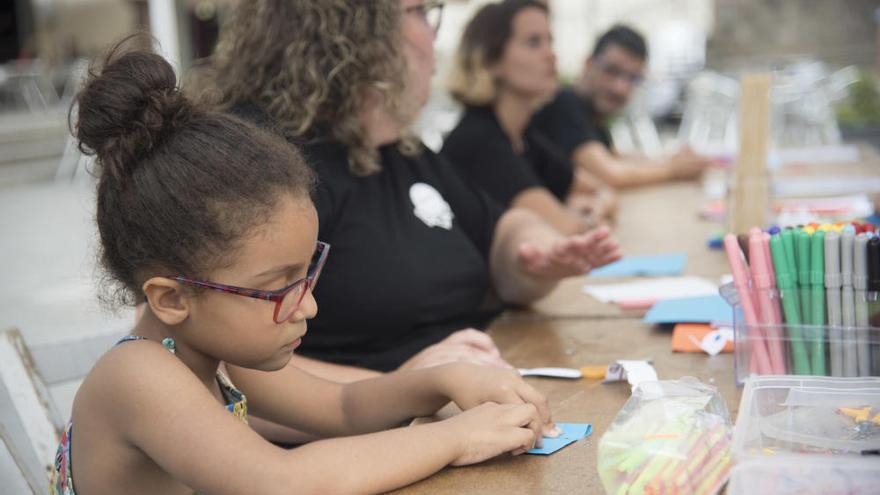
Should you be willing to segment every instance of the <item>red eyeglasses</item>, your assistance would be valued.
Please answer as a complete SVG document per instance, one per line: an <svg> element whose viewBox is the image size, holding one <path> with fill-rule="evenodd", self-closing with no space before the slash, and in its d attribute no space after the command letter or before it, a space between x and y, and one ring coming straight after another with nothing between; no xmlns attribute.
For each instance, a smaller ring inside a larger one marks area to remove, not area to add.
<svg viewBox="0 0 880 495"><path fill-rule="evenodd" d="M190 279L182 276L168 276L168 278L184 284L242 296L266 300L275 302L275 306L273 319L276 324L284 323L297 311L307 291L314 289L330 250L330 245L319 241L312 259L308 268L306 277L276 291L266 291L255 289L238 287L201 280Z"/></svg>

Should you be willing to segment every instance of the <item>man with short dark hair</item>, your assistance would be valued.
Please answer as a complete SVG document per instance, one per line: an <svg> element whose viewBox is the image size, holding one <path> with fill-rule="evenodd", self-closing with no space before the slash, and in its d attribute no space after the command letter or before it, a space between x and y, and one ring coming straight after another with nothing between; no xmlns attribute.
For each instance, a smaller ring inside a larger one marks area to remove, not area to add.
<svg viewBox="0 0 880 495"><path fill-rule="evenodd" d="M643 156L621 154L614 149L608 126L609 119L624 107L643 78L647 57L647 49L643 36L627 26L617 25L598 38L592 55L585 62L581 75L572 87L564 89L534 117L531 124L556 143L578 168L597 177L612 187L623 188L675 180L685 180L699 177L710 161L686 148L672 156L661 160L652 160Z"/></svg>

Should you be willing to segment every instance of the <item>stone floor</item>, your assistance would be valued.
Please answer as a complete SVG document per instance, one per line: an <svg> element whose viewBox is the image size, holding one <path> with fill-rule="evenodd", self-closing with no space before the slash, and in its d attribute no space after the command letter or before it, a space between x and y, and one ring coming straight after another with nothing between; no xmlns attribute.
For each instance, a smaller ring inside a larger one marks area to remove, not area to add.
<svg viewBox="0 0 880 495"><path fill-rule="evenodd" d="M93 221L93 189L90 184L52 183L27 183L0 189L0 309L0 330L17 327L29 345L75 339L92 334L123 330L131 326L134 318L131 308L114 311L101 306L96 295L96 232ZM50 388L54 398L62 412L69 411L79 380Z"/></svg>

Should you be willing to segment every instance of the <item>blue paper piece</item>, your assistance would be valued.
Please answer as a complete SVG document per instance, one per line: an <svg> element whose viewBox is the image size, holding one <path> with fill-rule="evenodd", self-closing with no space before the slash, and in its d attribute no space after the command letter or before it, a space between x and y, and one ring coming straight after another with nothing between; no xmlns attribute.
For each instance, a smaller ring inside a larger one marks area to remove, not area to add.
<svg viewBox="0 0 880 495"><path fill-rule="evenodd" d="M733 311L731 306L719 295L704 296L659 300L648 312L642 320L647 323L731 323L733 318Z"/></svg>
<svg viewBox="0 0 880 495"><path fill-rule="evenodd" d="M632 256L626 256L618 261L593 270L589 273L589 277L613 277L636 276L672 276L682 274L687 260L687 253L673 253L671 254Z"/></svg>
<svg viewBox="0 0 880 495"><path fill-rule="evenodd" d="M592 431L592 424L570 423L555 423L563 432L559 437L553 438L543 438L543 447L529 450L527 454L547 455L551 454L568 445L576 441L589 436Z"/></svg>

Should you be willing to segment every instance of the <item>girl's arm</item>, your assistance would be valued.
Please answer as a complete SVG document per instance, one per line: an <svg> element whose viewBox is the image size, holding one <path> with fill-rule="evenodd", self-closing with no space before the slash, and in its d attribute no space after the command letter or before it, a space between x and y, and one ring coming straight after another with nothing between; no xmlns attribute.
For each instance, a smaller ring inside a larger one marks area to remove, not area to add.
<svg viewBox="0 0 880 495"><path fill-rule="evenodd" d="M298 355L294 355L288 365L298 368L316 376L332 381L343 383L357 381L380 376L382 373L378 371L352 366L338 364L314 359Z"/></svg>
<svg viewBox="0 0 880 495"><path fill-rule="evenodd" d="M546 399L512 370L461 363L455 363L422 369L392 372L378 377L348 384L331 383L290 366L275 372L263 372L226 365L230 378L248 397L250 411L256 416L280 424L323 436L349 435L371 432L401 425L415 417L430 416L450 401L454 401L461 409L469 409L486 402L516 404L531 403L536 409L548 434L554 430Z"/></svg>
<svg viewBox="0 0 880 495"><path fill-rule="evenodd" d="M77 402L88 408L88 413L74 418L80 435L76 439L88 453L89 428L109 429L121 448L137 456L145 455L174 479L197 491L218 494L258 493L374 493L392 490L428 476L446 465L478 462L507 451L520 452L532 446L540 421L535 407L529 404L511 405L486 404L445 421L367 435L320 441L292 450L278 448L262 439L247 426L229 413L185 365L158 345L132 343L114 350L98 363L78 395ZM132 458L128 455L103 461L101 469L88 469L83 456L77 483L104 491L120 491L125 489L112 483L125 483L125 472L118 469L109 477L106 472L114 469L113 463ZM311 403L313 399L305 392L297 398L303 404ZM390 403L386 407L394 410L398 404ZM325 408L324 413L331 415L335 412ZM167 485L164 480L157 480L157 484Z"/></svg>
<svg viewBox="0 0 880 495"><path fill-rule="evenodd" d="M585 274L591 269L621 258L618 243L611 237L607 228L602 227L580 235L564 236L552 228L530 211L515 208L507 211L497 223L490 256L490 268L493 280L500 296L507 303L528 304L549 293L562 278Z"/></svg>

